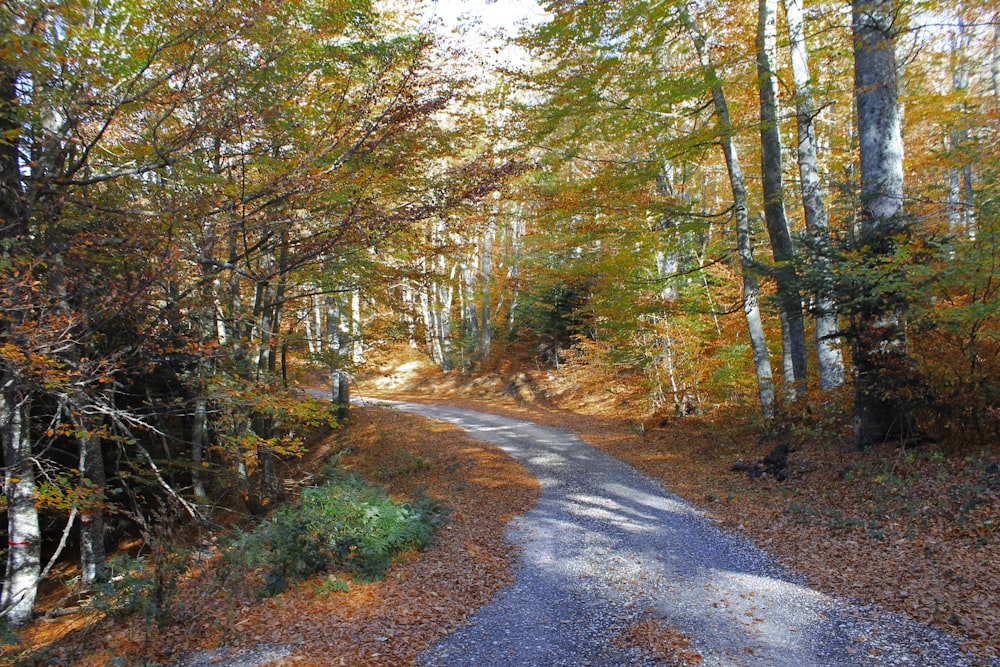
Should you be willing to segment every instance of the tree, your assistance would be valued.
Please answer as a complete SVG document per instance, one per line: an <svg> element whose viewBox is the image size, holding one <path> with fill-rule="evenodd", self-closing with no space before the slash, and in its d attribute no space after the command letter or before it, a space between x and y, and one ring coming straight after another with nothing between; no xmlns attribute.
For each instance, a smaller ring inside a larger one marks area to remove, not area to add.
<svg viewBox="0 0 1000 667"><path fill-rule="evenodd" d="M774 269L782 328L784 382L789 389L792 397L804 389L806 378L806 347L796 254L793 246L786 215L784 193L776 76L777 0L760 0L758 6L757 67L760 107L761 171L765 219L775 265Z"/></svg>
<svg viewBox="0 0 1000 667"><path fill-rule="evenodd" d="M855 67L855 90L861 174L861 207L859 243L862 260L872 269L861 281L860 290L853 304L852 330L855 394L855 444L860 447L912 435L914 428L912 417L896 393L904 381L906 373L906 340L902 312L906 299L898 284L889 283L896 278L881 271L893 256L899 234L905 231L903 208L903 151L896 86L895 42L897 14L893 0L854 0L852 19Z"/></svg>
<svg viewBox="0 0 1000 667"><path fill-rule="evenodd" d="M9 543L2 613L14 624L29 620L35 587L42 572L39 506L65 517L64 535L78 524L85 580L99 580L104 572L102 512L111 505L112 490L124 492L115 504L147 534L154 533L148 507L169 503L198 519L203 501L233 479L258 511L277 490L273 460L297 446L291 423L308 411L286 393L285 359L300 303L349 294L349 315L316 328L338 331L333 348L358 340L362 289L382 289L389 269L368 257L393 250L394 236L491 192L510 169L507 162L471 149L472 140L442 120L462 84L434 70L432 41L424 35L394 31L366 0L262 2L221 2L211 6L112 2L2 5L0 81L0 430L3 445Z"/></svg>
<svg viewBox="0 0 1000 667"><path fill-rule="evenodd" d="M706 84L710 88L717 126L718 140L724 153L732 192L737 242L744 288L743 307L751 342L752 353L757 377L758 395L764 417L770 419L773 415L774 391L771 367L760 311L760 294L757 264L754 259L749 221L749 203L745 182L734 139L734 131L723 86L715 67L708 54L705 35L685 4L680 9L682 20L688 29L695 46L703 71Z"/></svg>
<svg viewBox="0 0 1000 667"><path fill-rule="evenodd" d="M816 109L813 90L813 81L809 70L804 21L801 0L783 0L787 25L796 103L797 147L798 166L801 184L801 196L808 239L808 247L815 278L815 332L820 389L829 389L842 385L844 380L843 358L837 339L840 332L837 315L835 284L831 263L832 259L828 227L827 211L823 200L816 128Z"/></svg>

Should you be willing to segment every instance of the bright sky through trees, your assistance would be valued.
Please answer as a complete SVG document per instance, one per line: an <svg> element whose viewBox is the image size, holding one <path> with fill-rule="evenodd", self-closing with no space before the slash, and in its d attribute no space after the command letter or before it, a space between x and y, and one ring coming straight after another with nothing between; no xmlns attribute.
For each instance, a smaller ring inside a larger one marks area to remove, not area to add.
<svg viewBox="0 0 1000 667"><path fill-rule="evenodd" d="M496 54L495 59L500 62L516 62L526 58L524 51L518 47L505 43L507 37L514 36L523 25L540 22L544 16L544 11L534 0L433 0L427 3L424 14L430 20L439 20L443 28L461 36L464 43L471 49L483 54L484 58L493 59L490 53Z"/></svg>

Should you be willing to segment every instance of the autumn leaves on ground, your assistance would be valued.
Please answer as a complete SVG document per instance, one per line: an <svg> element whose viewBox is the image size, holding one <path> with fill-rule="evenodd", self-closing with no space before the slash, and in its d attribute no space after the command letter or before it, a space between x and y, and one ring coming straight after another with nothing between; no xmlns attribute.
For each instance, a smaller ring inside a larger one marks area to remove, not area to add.
<svg viewBox="0 0 1000 667"><path fill-rule="evenodd" d="M783 431L769 434L759 424L725 411L687 417L636 417L627 384L606 384L598 392L570 367L558 372L422 375L388 367L361 385L363 394L447 402L574 430L591 443L635 465L734 530L741 531L803 573L818 588L879 604L967 638L967 648L980 656L1000 655L1000 577L1000 467L987 451L955 457L932 447L904 450L889 448L858 453L837 437L844 427L837 402L808 402L787 415ZM537 483L503 452L465 437L458 429L389 410L356 407L345 425L327 437L316 439L305 457L286 463L288 482L304 484L331 455L350 447L340 462L403 499L426 493L447 507L447 519L430 547L393 565L384 580L365 584L342 577L346 592L325 573L268 600L222 586L214 572L219 557L209 548L198 566L181 580L169 623L162 628L137 617L116 623L88 616L51 614L26 631L36 663L107 665L111 657L169 663L186 652L223 646L290 645L293 652L276 665L405 665L435 638L447 633L509 582L514 555L503 541L504 526L515 515L530 509L538 495ZM619 641L644 643L653 654L677 664L697 664L698 658L670 628L623 628ZM730 470L738 459L753 463L780 443L792 448L785 480ZM57 590L46 599L49 613L61 604ZM5 658L15 662L20 655L10 651Z"/></svg>
<svg viewBox="0 0 1000 667"><path fill-rule="evenodd" d="M347 592L330 587L319 593L329 577L317 577L272 598L262 599L218 585L213 572L219 558L210 559L182 580L169 625L159 629L136 617L121 625L103 622L61 637L52 636L67 623L36 622L26 636L38 647L54 639L38 663L55 658L56 664L105 665L113 656L126 658L126 665L140 658L156 662L176 660L181 652L225 646L254 646L261 643L293 644L295 653L280 664L313 665L404 665L432 639L448 631L510 581L511 552L503 544L503 527L516 514L531 508L537 496L537 483L501 451L464 437L458 429L391 411L355 408L345 428L318 443L288 472L291 479L307 480L332 453L350 446L340 465L383 485L391 494L408 498L419 492L439 500L447 509L447 521L432 545L419 555L410 554L391 568L384 580L368 583L346 580Z"/></svg>

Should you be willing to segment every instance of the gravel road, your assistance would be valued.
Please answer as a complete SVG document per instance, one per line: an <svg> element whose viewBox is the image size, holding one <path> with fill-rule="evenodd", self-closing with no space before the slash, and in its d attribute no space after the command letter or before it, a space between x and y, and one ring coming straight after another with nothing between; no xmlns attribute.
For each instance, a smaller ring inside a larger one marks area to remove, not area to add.
<svg viewBox="0 0 1000 667"><path fill-rule="evenodd" d="M454 423L476 438L497 445L524 464L541 481L542 493L537 507L511 524L508 537L522 549L518 580L470 618L470 622L420 655L418 663L427 666L553 667L558 666L622 667L659 664L639 650L619 647L613 639L632 623L651 616L685 633L705 666L822 667L899 665L932 667L999 666L1000 660L980 663L959 652L954 640L940 633L870 606L861 606L811 590L797 574L785 570L743 537L721 530L692 507L634 469L580 441L568 431L446 406L378 401L401 410Z"/></svg>

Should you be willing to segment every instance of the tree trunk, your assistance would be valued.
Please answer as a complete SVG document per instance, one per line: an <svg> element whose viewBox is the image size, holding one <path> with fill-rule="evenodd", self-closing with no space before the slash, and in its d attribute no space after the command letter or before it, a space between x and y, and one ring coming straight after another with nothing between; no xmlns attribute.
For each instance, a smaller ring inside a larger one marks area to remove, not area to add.
<svg viewBox="0 0 1000 667"><path fill-rule="evenodd" d="M949 223L953 233L969 237L975 237L973 213L972 165L964 160L960 165L950 168L948 176L949 183L947 208ZM952 67L952 88L958 99L956 106L958 118L967 117L967 110L963 97L969 84L970 76L970 69L967 57L968 47L968 37L965 30L964 16L958 15L957 20L958 28L957 35L953 36L951 47ZM952 130L949 134L949 149L956 158L966 147L969 137L969 132L964 126Z"/></svg>
<svg viewBox="0 0 1000 667"><path fill-rule="evenodd" d="M7 502L8 542L7 558L0 601L0 616L11 625L20 626L31 620L41 570L40 533L38 512L35 503L35 483L29 423L30 413L28 401L18 385L21 379L15 371L5 367L0 382L0 445L2 449L4 469L4 493ZM0 137L5 137L0 143L0 240L0 263L6 264L14 253L17 244L26 231L19 151L19 133L21 126L17 112L17 83L19 72L15 64L0 56ZM6 333L14 327L11 314L3 313L0 323Z"/></svg>
<svg viewBox="0 0 1000 667"><path fill-rule="evenodd" d="M350 360L352 364L357 365L363 363L365 354L364 343L361 330L362 316L361 289L355 287L351 292L351 307L348 333L349 337Z"/></svg>
<svg viewBox="0 0 1000 667"><path fill-rule="evenodd" d="M480 333L479 326L479 317L478 298L480 291L479 282L480 274L475 265L477 261L476 254L478 249L473 248L465 259L460 271L461 284L459 294L461 303L459 309L462 315L462 338L460 346L461 364L463 368L471 362L474 351L477 347ZM466 360L466 354L470 356Z"/></svg>
<svg viewBox="0 0 1000 667"><path fill-rule="evenodd" d="M776 28L777 0L760 0L757 39L757 67L760 109L761 164L765 219L775 264L774 273L781 319L783 350L783 379L792 399L804 390L806 381L806 352L804 326L796 260L785 211L777 90L774 71L775 67L777 32Z"/></svg>
<svg viewBox="0 0 1000 667"><path fill-rule="evenodd" d="M4 491L7 501L8 529L8 545L6 569L0 601L0 611L5 621L14 626L24 625L31 620L41 569L41 544L38 512L35 504L36 498L35 476L29 427L29 410L27 399L16 389L17 379L11 372L5 372L0 390L0 431L4 460Z"/></svg>
<svg viewBox="0 0 1000 667"><path fill-rule="evenodd" d="M440 345L440 337L437 331L437 319L434 313L435 306L436 284L428 274L425 267L423 287L419 290L419 300L422 318L424 322L425 344L432 361L438 365L443 365L443 352Z"/></svg>
<svg viewBox="0 0 1000 667"><path fill-rule="evenodd" d="M766 341L760 313L757 267L753 254L750 230L747 193L743 174L733 139L733 130L725 94L713 63L709 57L704 34L687 9L686 5L681 5L681 16L693 39L706 82L710 88L714 107L719 140L724 152L733 198L738 250L743 281L743 309L748 328L757 379L759 398L763 415L767 420L773 417L774 394L773 379Z"/></svg>
<svg viewBox="0 0 1000 667"><path fill-rule="evenodd" d="M484 232L480 252L480 309L481 325L479 331L479 336L477 356L481 360L487 360L491 354L492 336L491 288L493 257L493 244L496 226L496 211L494 211Z"/></svg>
<svg viewBox="0 0 1000 667"><path fill-rule="evenodd" d="M201 382L199 380L198 393L195 397L194 402L191 449L193 494L198 498L207 498L202 472L204 465L204 454L208 431L208 400Z"/></svg>
<svg viewBox="0 0 1000 667"><path fill-rule="evenodd" d="M437 344L440 350L441 364L442 370L449 372L452 368L451 333L450 315L453 292L450 286L442 282L435 282L435 306L432 312L435 320L435 329L439 339Z"/></svg>
<svg viewBox="0 0 1000 667"><path fill-rule="evenodd" d="M273 310L271 306L272 298L272 289L269 282L263 281L257 284L253 309L254 316L256 320L259 333L259 342L257 358L257 376L258 380L265 376L271 365L271 358L273 354L271 343L272 321Z"/></svg>
<svg viewBox="0 0 1000 667"><path fill-rule="evenodd" d="M508 333L512 334L516 325L517 309L519 305L520 285L521 252L522 238L525 233L525 224L519 210L512 217L509 229L510 239L510 251L508 277L511 294L507 321Z"/></svg>
<svg viewBox="0 0 1000 667"><path fill-rule="evenodd" d="M343 329L344 310L337 297L330 295L326 295L326 350L330 360L331 401L336 407L336 413L337 419L345 419L349 413L349 374L344 366L346 362L346 336Z"/></svg>
<svg viewBox="0 0 1000 667"><path fill-rule="evenodd" d="M798 163L806 228L809 236L810 256L817 283L815 298L816 343L820 389L830 389L842 385L844 380L843 357L837 341L839 331L835 291L835 280L831 266L831 252L826 208L823 199L819 173L818 144L814 120L816 114L811 75L809 69L801 0L783 0L785 9L791 55L792 71L795 88L798 143Z"/></svg>
<svg viewBox="0 0 1000 667"><path fill-rule="evenodd" d="M81 579L84 584L91 584L107 580L109 572L106 558L104 510L98 503L80 510L80 547ZM85 417L81 417L78 428L82 429L78 437L80 452L80 470L83 478L96 495L103 497L106 482L100 435L87 424Z"/></svg>
<svg viewBox="0 0 1000 667"><path fill-rule="evenodd" d="M235 270L231 270L229 289L229 316L231 323L232 354L234 361L240 362L245 358L246 352L243 341L248 334L245 324L239 274ZM228 235L228 263L234 268L239 261L239 244L238 229L234 226Z"/></svg>
<svg viewBox="0 0 1000 667"><path fill-rule="evenodd" d="M23 214L21 176L18 155L19 142L15 140L21 128L17 113L17 94L16 89L18 74L16 67L0 57L0 136L5 138L0 144L0 238L6 239L19 235Z"/></svg>
<svg viewBox="0 0 1000 667"><path fill-rule="evenodd" d="M875 275L894 251L894 237L903 230L903 150L897 102L893 23L896 17L892 0L853 0L853 24L855 71L855 88L861 172L861 206L859 243ZM897 438L905 438L915 429L911 418L896 392L906 373L905 331L902 317L905 295L891 292L882 286L869 284L862 286L855 300L852 328L855 390L855 445L860 448Z"/></svg>
<svg viewBox="0 0 1000 667"><path fill-rule="evenodd" d="M994 13L993 18L993 30L992 51L990 63L991 79L995 103L1000 106L1000 13Z"/></svg>
<svg viewBox="0 0 1000 667"><path fill-rule="evenodd" d="M431 313L434 320L434 329L437 336L436 345L440 351L441 367L443 371L449 371L453 368L451 329L451 314L454 297L454 284L458 267L456 262L448 272L445 256L438 257L438 269L432 283L432 300Z"/></svg>
<svg viewBox="0 0 1000 667"><path fill-rule="evenodd" d="M279 257L277 284L269 306L271 312L270 321L269 346L269 353L267 370L272 376L276 371L277 356L276 351L280 345L281 335L281 328L284 312L284 307L288 276L288 230L283 230L281 235Z"/></svg>

